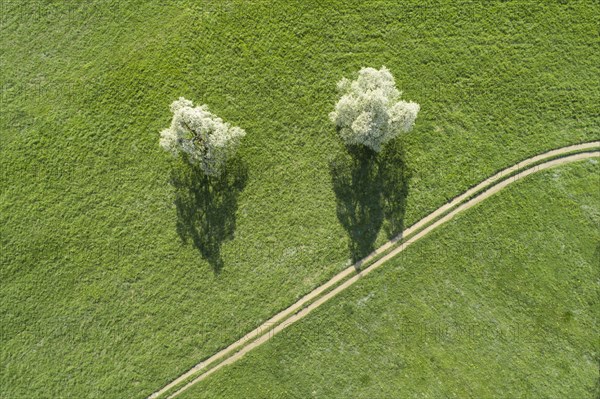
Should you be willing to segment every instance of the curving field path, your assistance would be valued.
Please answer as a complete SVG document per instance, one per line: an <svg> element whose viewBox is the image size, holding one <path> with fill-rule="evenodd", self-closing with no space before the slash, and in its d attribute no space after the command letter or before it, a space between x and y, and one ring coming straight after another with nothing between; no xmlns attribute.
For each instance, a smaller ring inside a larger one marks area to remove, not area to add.
<svg viewBox="0 0 600 399"><path fill-rule="evenodd" d="M174 398L196 383L204 379L221 368L238 360L251 350L261 345L290 325L303 318L312 311L374 270L440 225L455 217L459 213L472 207L514 182L536 172L571 162L594 157L600 157L600 141L565 147L544 153L528 159L501 171L465 192L413 225L360 261L340 272L324 284L318 287L287 308L272 317L257 328L222 350L197 365L158 391L147 397L153 399L171 394L167 398Z"/></svg>

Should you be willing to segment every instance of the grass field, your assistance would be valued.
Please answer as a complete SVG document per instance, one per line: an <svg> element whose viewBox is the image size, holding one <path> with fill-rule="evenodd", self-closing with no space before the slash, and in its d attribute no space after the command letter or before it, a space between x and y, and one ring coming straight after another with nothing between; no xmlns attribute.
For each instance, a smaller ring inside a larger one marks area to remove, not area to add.
<svg viewBox="0 0 600 399"><path fill-rule="evenodd" d="M517 183L457 218L409 248L385 267L371 275L242 359L191 388L180 398L387 398L391 397L414 398L596 398L600 393L598 325L598 291L600 252L600 166L596 158L546 171Z"/></svg>
<svg viewBox="0 0 600 399"><path fill-rule="evenodd" d="M497 170L548 149L600 138L598 25L600 20L593 1L563 2L502 1L470 2L371 2L161 1L105 1L73 2L0 0L0 282L0 397L141 398L232 341L343 268L350 258L359 256ZM336 100L335 82L365 66L389 67L407 98L422 105L415 129L388 148L371 174L352 180L356 168L344 152L327 117ZM157 133L170 122L169 103L180 95L209 106L213 112L247 131L236 166L221 184L230 191L216 195L202 193L202 182L160 150ZM363 218L351 218L356 208L368 210ZM209 212L208 220L193 209Z"/></svg>

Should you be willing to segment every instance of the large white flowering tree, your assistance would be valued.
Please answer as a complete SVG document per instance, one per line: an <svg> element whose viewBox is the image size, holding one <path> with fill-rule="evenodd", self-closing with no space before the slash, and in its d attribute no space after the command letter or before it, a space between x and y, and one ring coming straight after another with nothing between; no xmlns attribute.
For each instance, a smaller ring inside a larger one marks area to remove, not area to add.
<svg viewBox="0 0 600 399"><path fill-rule="evenodd" d="M234 155L242 137L246 134L244 130L238 127L233 127L209 111L207 106L203 105L194 107L192 102L182 97L172 103L170 108L173 113L173 118L170 127L161 132L160 143L161 147L175 156L182 154L191 163L198 166L207 176L216 176L220 174L228 160Z"/></svg>
<svg viewBox="0 0 600 399"><path fill-rule="evenodd" d="M329 116L338 128L340 136L347 145L365 145L377 152L381 151L383 145L394 138L402 132L407 132L412 128L420 108L417 103L400 100L401 92L397 90L393 76L387 68L383 67L379 70L372 68L362 68L357 79L352 81L344 78L337 84L342 96Z"/></svg>

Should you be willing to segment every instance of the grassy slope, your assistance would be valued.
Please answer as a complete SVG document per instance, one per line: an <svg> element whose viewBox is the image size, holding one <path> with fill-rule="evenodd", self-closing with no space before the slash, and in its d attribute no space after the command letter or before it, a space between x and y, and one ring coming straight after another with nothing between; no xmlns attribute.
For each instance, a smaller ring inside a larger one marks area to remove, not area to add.
<svg viewBox="0 0 600 399"><path fill-rule="evenodd" d="M600 252L600 165L594 160L580 162L541 173L516 184L462 215L413 246L381 270L377 271L242 360L193 387L181 398L307 398L311 397L328 398L448 398L591 398L600 393L598 369L600 346L597 337L599 304L598 291Z"/></svg>
<svg viewBox="0 0 600 399"><path fill-rule="evenodd" d="M445 2L427 6L393 2L257 2L237 1L196 4L176 0L159 2L117 1L70 2L38 1L1 3L0 212L0 339L0 397L142 397L251 328L342 268L348 257L346 234L338 221L328 162L341 149L326 116L335 100L335 81L365 65L390 67L407 98L423 106L415 130L401 139L412 174L404 224L410 224L497 169L549 148L600 138L597 104L600 100L597 22L593 1L565 5L494 1L460 7ZM231 212L238 217L234 240L223 240L223 270L217 275L192 244L182 244L176 230L177 217L169 174L174 165L157 146L158 131L169 123L168 103L180 95L211 105L213 111L249 132L240 153L249 173L246 184ZM377 244L386 239L386 228L380 228Z"/></svg>

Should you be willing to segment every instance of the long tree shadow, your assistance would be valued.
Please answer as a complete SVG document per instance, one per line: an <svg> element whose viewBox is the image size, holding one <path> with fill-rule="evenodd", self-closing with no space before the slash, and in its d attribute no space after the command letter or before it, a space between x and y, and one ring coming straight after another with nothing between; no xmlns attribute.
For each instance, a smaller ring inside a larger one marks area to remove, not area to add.
<svg viewBox="0 0 600 399"><path fill-rule="evenodd" d="M349 235L349 250L352 261L356 262L371 253L380 230L385 221L385 230L388 238L396 237L404 228L403 222L408 192L408 180L410 176L406 168L403 151L399 143L388 143L385 149L379 154L363 146L348 146L345 151L340 152L330 163L330 171L333 188L337 201L337 215L338 219Z"/></svg>
<svg viewBox="0 0 600 399"><path fill-rule="evenodd" d="M379 170L382 181L382 195L384 215L385 220L384 229L388 239L392 239L401 234L404 229L404 218L406 207L406 201L409 190L409 181L411 177L411 173L407 166L405 158L405 153L400 141L396 139L389 142L380 154L378 160Z"/></svg>
<svg viewBox="0 0 600 399"><path fill-rule="evenodd" d="M352 260L356 261L364 257L373 250L373 245L383 222L383 205L381 195L383 184L376 161L377 154L368 148L361 146L348 146L346 152L341 152L330 164L330 171L333 185L333 189L337 199L337 216L340 222L347 232L349 237L349 249Z"/></svg>
<svg viewBox="0 0 600 399"><path fill-rule="evenodd" d="M218 274L221 270L223 265L221 254L221 247L224 241L232 239L235 231L236 223L237 200L239 194L245 187L247 180L247 166L240 159L232 159L225 170L219 177L206 176L197 166L187 165L173 169L171 183L174 187L176 196L175 201L177 212L177 231L184 245L190 240L199 251L202 257L209 262L214 272Z"/></svg>

